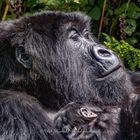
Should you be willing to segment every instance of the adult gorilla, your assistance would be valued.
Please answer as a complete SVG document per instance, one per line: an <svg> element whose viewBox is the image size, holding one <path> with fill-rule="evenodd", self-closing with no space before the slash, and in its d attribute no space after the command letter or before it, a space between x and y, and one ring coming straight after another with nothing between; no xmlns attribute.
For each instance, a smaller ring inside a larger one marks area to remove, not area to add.
<svg viewBox="0 0 140 140"><path fill-rule="evenodd" d="M27 139L34 140L58 139L62 139L52 125L47 116L48 113L56 111L67 104L72 101L82 101L85 103L90 102L99 106L106 105L121 107L129 101L129 95L133 90L122 64L115 54L100 43L90 34L90 18L79 13L48 12L47 12L34 15L30 17L25 17L18 20L0 23L0 86L1 90L0 99L0 139L6 140L7 139L13 140L17 139L22 140L22 139L27 140ZM30 96L36 97L40 104L35 101Z"/></svg>

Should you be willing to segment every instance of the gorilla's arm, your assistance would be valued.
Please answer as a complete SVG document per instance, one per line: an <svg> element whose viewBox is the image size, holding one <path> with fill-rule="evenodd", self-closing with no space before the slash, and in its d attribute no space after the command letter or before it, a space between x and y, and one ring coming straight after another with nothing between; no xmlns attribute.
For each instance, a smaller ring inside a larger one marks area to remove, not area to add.
<svg viewBox="0 0 140 140"><path fill-rule="evenodd" d="M25 94L26 93L22 93L13 91L1 91L0 94L0 139L3 140L50 140L63 140L63 139L59 133L54 129L50 121L46 115L46 113L45 111L37 101L35 98Z"/></svg>

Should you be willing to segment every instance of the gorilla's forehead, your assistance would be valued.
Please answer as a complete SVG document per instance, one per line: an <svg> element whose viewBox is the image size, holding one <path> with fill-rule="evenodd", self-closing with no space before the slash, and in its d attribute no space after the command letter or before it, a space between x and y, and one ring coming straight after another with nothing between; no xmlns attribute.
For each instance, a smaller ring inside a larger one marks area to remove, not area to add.
<svg viewBox="0 0 140 140"><path fill-rule="evenodd" d="M55 12L49 12L51 11L47 12L39 13L27 18L30 23L35 26L36 25L40 25L40 30L43 29L44 31L44 28L49 29L64 30L70 27L74 27L78 29L80 31L85 30L83 29L88 28L89 31L90 25L90 18L82 13L78 12L77 14L77 12L67 13L57 11Z"/></svg>
<svg viewBox="0 0 140 140"><path fill-rule="evenodd" d="M76 12L66 13L58 11L54 12L55 11L49 11L45 12L41 12L28 17L24 17L13 21L4 22L0 23L0 38L2 41L2 37L5 36L11 36L15 34L17 35L15 36L21 36L25 34L26 35L31 32L31 31L36 32L42 35L44 34L52 37L55 33L64 34L65 30L66 32L68 28L75 28L80 32L81 32L86 29L86 30L90 30L90 18L82 13L78 12L78 13ZM3 30L5 31L3 34ZM11 34L8 33L10 32ZM6 34L8 35L5 35ZM21 40L21 37L20 38Z"/></svg>

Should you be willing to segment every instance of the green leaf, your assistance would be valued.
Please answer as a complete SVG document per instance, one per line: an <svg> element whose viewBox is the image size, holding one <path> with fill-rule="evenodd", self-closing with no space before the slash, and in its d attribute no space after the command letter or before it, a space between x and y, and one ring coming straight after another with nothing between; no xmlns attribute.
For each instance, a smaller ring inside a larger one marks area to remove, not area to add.
<svg viewBox="0 0 140 140"><path fill-rule="evenodd" d="M89 14L89 17L90 15L93 19L98 20L99 20L101 15L101 11L99 7L97 6L95 6Z"/></svg>
<svg viewBox="0 0 140 140"><path fill-rule="evenodd" d="M109 16L113 16L113 10L109 9L107 11Z"/></svg>
<svg viewBox="0 0 140 140"><path fill-rule="evenodd" d="M132 1L129 5L128 10L129 12L129 10L132 11L136 11L140 12L140 8L134 3Z"/></svg>
<svg viewBox="0 0 140 140"><path fill-rule="evenodd" d="M62 1L58 0L39 0L47 4L48 5L58 6Z"/></svg>
<svg viewBox="0 0 140 140"><path fill-rule="evenodd" d="M140 18L140 12L139 12L131 11L133 12L128 12L128 17L131 18L136 19Z"/></svg>
<svg viewBox="0 0 140 140"><path fill-rule="evenodd" d="M128 9L126 9L127 7L127 3L122 4L121 7L120 7L116 9L115 10L115 14L118 15L122 14L123 13L127 10L129 16L129 13L139 12L140 10L140 9L135 3L131 2L128 7Z"/></svg>
<svg viewBox="0 0 140 140"><path fill-rule="evenodd" d="M130 37L132 34L136 29L136 20L131 19L127 19L126 21L127 23L127 27L126 25L125 31Z"/></svg>
<svg viewBox="0 0 140 140"><path fill-rule="evenodd" d="M80 0L80 4L83 6L88 5L88 0Z"/></svg>
<svg viewBox="0 0 140 140"><path fill-rule="evenodd" d="M126 40L129 44L134 45L138 42L138 41L139 40L134 37L130 37L132 38L127 38Z"/></svg>
<svg viewBox="0 0 140 140"><path fill-rule="evenodd" d="M119 15L125 12L126 7L126 3L125 3L123 4L122 5L122 6L116 9L115 10L115 14L118 15Z"/></svg>
<svg viewBox="0 0 140 140"><path fill-rule="evenodd" d="M25 0L25 2L26 6L30 7L34 6L39 3L39 0Z"/></svg>
<svg viewBox="0 0 140 140"><path fill-rule="evenodd" d="M98 3L97 3L100 9L102 9L103 8L104 0L98 0Z"/></svg>
<svg viewBox="0 0 140 140"><path fill-rule="evenodd" d="M105 38L104 44L109 48L118 54L120 58L121 58L125 65L125 67L131 70L135 70L139 68L140 68L140 50L135 48L126 42L124 41L119 41L117 40L113 37L106 34L103 34L103 35Z"/></svg>

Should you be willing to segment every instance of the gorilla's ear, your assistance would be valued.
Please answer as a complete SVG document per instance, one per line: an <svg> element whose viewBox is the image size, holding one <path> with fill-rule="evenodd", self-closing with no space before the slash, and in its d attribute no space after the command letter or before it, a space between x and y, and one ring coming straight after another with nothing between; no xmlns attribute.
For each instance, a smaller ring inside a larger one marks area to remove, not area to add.
<svg viewBox="0 0 140 140"><path fill-rule="evenodd" d="M30 55L26 53L24 48L24 44L23 44L22 43L24 43L24 39L22 41L23 31L18 30L18 32L16 32L18 28L19 29L23 29L19 27L21 26L21 24L14 22L0 22L0 51L3 48L12 49L11 44L15 47L17 48L15 50L15 56L18 62L23 65L26 69L30 69L32 66L32 60ZM17 43L18 44L20 44L21 43L22 45L20 45L16 47ZM18 33L18 37L17 35ZM8 48L9 46L10 48ZM15 27L16 26L18 27ZM20 42L17 42L18 41Z"/></svg>
<svg viewBox="0 0 140 140"><path fill-rule="evenodd" d="M22 64L24 68L29 69L31 69L32 65L32 59L30 55L26 53L24 47L23 46L19 46L17 47L16 48L15 53L17 61L21 64Z"/></svg>

